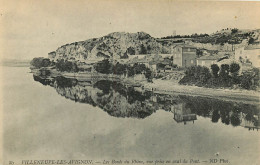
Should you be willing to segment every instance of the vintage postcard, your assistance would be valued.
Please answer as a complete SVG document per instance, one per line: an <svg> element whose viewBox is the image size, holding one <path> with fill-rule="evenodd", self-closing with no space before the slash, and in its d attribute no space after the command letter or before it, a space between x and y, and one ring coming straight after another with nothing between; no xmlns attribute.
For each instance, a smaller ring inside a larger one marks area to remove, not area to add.
<svg viewBox="0 0 260 165"><path fill-rule="evenodd" d="M185 1L163 0L62 0L44 0L40 1L30 0L0 0L0 136L0 165L195 165L260 165L260 107L259 103L260 91L260 1Z"/></svg>

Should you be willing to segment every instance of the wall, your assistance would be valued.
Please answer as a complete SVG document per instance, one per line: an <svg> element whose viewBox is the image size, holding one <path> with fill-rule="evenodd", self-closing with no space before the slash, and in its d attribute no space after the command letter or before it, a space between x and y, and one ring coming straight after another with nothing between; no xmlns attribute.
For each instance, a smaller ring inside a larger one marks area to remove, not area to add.
<svg viewBox="0 0 260 165"><path fill-rule="evenodd" d="M191 52L183 52L182 59L182 67L188 67L192 66L197 65L196 54L197 53Z"/></svg>
<svg viewBox="0 0 260 165"><path fill-rule="evenodd" d="M182 48L180 47L176 47L174 48L172 54L173 52L173 64L175 64L180 67L182 67Z"/></svg>
<svg viewBox="0 0 260 165"><path fill-rule="evenodd" d="M238 48L240 49L236 49L235 54L235 59L238 60L239 60L239 57L242 57L244 59L248 59L251 63L252 61L252 65L255 67L260 67L260 49L256 49L244 50L244 48Z"/></svg>
<svg viewBox="0 0 260 165"><path fill-rule="evenodd" d="M201 59L197 59L197 65L209 67L207 68L211 68L211 65L217 62L216 60L207 60L203 59L205 60ZM204 65L203 63L204 60Z"/></svg>

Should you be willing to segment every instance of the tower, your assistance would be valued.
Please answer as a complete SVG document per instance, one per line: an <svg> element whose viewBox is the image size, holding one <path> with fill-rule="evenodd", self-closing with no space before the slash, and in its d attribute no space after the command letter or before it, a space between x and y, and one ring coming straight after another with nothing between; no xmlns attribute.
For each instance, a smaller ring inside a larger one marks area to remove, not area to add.
<svg viewBox="0 0 260 165"><path fill-rule="evenodd" d="M172 36L176 36L176 30L173 30L173 32Z"/></svg>

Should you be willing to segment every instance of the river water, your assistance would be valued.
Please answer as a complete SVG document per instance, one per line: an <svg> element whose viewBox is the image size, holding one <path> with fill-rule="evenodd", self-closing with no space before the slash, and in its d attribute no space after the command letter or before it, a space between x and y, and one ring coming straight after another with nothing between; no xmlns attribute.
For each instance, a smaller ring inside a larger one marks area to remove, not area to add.
<svg viewBox="0 0 260 165"><path fill-rule="evenodd" d="M62 160L90 159L97 162L116 160L141 160L145 161L150 160L169 160L173 162L180 159L189 161L199 159L200 164L209 164L211 159L216 159L219 163L220 159L228 160L228 164L258 164L259 158L259 106L206 98L181 95L166 95L143 91L115 82L108 81L88 82L80 82L76 80L61 77L53 78L33 76L29 69L24 67L2 67L2 78L3 136L3 153L5 165L11 160L20 165L23 160L38 160L49 159Z"/></svg>

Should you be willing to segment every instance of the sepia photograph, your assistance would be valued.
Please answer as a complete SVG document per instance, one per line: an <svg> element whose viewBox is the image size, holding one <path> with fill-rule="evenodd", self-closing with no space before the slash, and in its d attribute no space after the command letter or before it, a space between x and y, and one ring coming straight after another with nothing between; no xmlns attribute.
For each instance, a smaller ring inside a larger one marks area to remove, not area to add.
<svg viewBox="0 0 260 165"><path fill-rule="evenodd" d="M260 1L217 1L143 0L44 0L40 1L30 0L0 0L0 165L205 165L260 165L260 25Z"/></svg>

